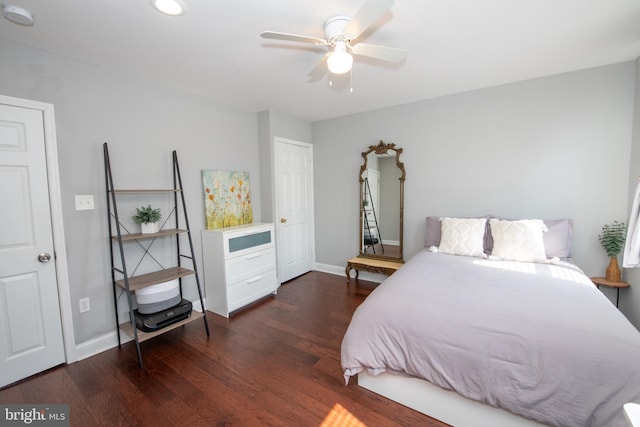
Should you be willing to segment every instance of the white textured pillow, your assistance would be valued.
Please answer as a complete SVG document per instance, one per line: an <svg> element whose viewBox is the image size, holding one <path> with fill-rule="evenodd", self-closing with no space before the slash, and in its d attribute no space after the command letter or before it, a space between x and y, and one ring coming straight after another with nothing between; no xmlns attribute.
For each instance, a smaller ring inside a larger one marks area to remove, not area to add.
<svg viewBox="0 0 640 427"><path fill-rule="evenodd" d="M505 221L496 219L490 219L490 225L494 243L492 252L492 256L498 258L506 260L532 262L546 260L544 244L543 233L548 230L543 221L538 219L528 220Z"/></svg>
<svg viewBox="0 0 640 427"><path fill-rule="evenodd" d="M445 217L441 219L441 239L439 248L439 252L458 255L462 255L480 257L484 257L484 238L486 218L451 218Z"/></svg>

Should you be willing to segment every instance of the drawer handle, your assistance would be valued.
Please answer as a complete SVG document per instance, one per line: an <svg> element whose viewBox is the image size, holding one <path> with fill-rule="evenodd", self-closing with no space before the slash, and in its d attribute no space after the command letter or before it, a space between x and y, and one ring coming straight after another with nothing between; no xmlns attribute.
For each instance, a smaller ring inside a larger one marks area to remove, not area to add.
<svg viewBox="0 0 640 427"><path fill-rule="evenodd" d="M247 278L247 283L249 284L253 283L262 279L262 276L259 275L252 278L248 279Z"/></svg>
<svg viewBox="0 0 640 427"><path fill-rule="evenodd" d="M256 258L262 255L261 254L260 252L256 252L258 253L254 253L246 255L245 259L249 260L250 259Z"/></svg>

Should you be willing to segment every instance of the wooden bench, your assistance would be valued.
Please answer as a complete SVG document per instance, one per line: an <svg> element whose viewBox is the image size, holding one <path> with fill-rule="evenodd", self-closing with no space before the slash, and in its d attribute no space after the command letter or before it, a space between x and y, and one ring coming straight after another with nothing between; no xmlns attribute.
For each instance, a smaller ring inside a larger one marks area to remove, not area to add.
<svg viewBox="0 0 640 427"><path fill-rule="evenodd" d="M345 271L347 278L347 284L350 283L350 272L353 268L356 272L355 279L358 279L359 270L361 270L388 275L392 274L400 268L403 264L403 260L388 260L375 258L371 258L358 256L350 259L348 261Z"/></svg>

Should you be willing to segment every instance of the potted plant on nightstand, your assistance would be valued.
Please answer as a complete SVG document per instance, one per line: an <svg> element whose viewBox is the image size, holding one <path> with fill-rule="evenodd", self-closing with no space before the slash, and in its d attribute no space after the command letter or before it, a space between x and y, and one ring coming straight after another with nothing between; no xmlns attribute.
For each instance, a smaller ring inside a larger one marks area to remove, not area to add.
<svg viewBox="0 0 640 427"><path fill-rule="evenodd" d="M161 218L161 214L160 209L155 209L150 206L144 207L136 208L136 214L132 218L135 222L141 224L141 233L146 234L154 233L158 232L158 222Z"/></svg>
<svg viewBox="0 0 640 427"><path fill-rule="evenodd" d="M614 221L613 224L607 224L602 227L602 232L598 237L601 244L610 258L610 263L606 270L606 280L613 282L621 282L621 272L617 260L618 254L623 250L626 237L626 227L625 223Z"/></svg>

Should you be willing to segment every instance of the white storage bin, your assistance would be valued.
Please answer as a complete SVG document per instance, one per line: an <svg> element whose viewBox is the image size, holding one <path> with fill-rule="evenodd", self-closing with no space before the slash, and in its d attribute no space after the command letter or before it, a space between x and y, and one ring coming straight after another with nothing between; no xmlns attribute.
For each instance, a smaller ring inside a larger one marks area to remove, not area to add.
<svg viewBox="0 0 640 427"><path fill-rule="evenodd" d="M140 289L135 292L136 301L138 305L138 311L143 314L149 314L158 312L174 306L180 302L181 300L179 285L179 279L176 279Z"/></svg>

